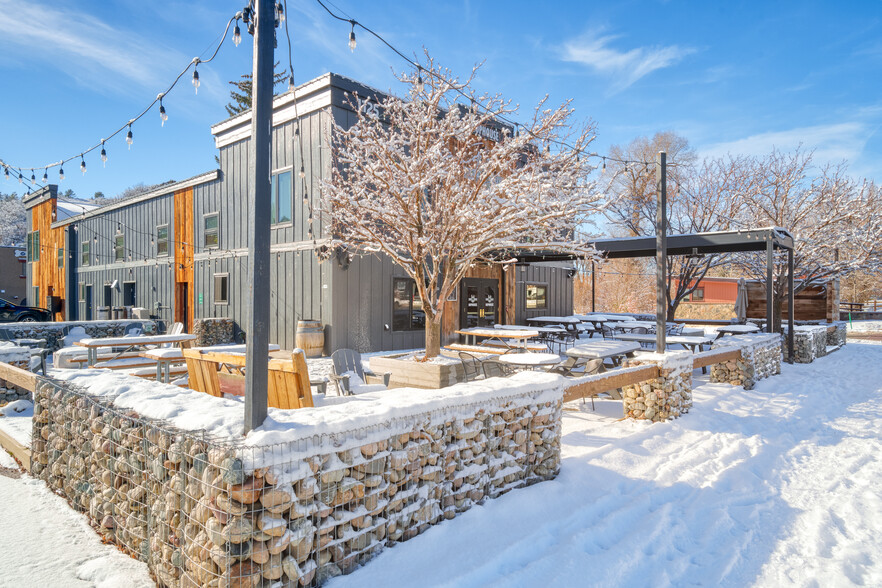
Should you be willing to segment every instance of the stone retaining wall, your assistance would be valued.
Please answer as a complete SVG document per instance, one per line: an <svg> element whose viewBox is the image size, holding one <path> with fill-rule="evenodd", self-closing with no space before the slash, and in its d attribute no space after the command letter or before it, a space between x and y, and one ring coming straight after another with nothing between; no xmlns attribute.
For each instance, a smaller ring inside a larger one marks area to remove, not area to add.
<svg viewBox="0 0 882 588"><path fill-rule="evenodd" d="M718 383L727 383L737 386L741 386L749 390L754 388L757 381L781 373L782 336L778 334L747 334L731 337L724 337L715 342L711 349L726 349L739 348L742 355L740 359L711 365L711 382Z"/></svg>
<svg viewBox="0 0 882 588"><path fill-rule="evenodd" d="M841 347L847 344L847 322L843 321L837 321L832 324L833 329L828 330L827 337L827 346L837 346Z"/></svg>
<svg viewBox="0 0 882 588"><path fill-rule="evenodd" d="M134 323L141 324L145 333L152 333L156 331L155 321L139 319L137 320L89 321L73 322L38 322L8 323L3 325L16 338L46 339L48 348L53 352L63 347L63 339L62 330L67 326L83 328L89 337L117 337L123 335L127 326Z"/></svg>
<svg viewBox="0 0 882 588"><path fill-rule="evenodd" d="M142 417L74 385L40 377L36 396L32 452L33 472L82 511L105 538L148 564L162 585L180 587L318 586L333 576L348 573L386 547L411 538L439 522L509 490L556 477L560 466L561 389L519 392L494 399L458 403L335 434L329 439L314 437L274 446L253 447L210 440L206 435L173 429L164 422Z"/></svg>
<svg viewBox="0 0 882 588"><path fill-rule="evenodd" d="M234 321L230 318L206 318L194 320L193 327L193 333L196 337L195 346L200 347L212 346L221 344L232 343L233 339Z"/></svg>
<svg viewBox="0 0 882 588"><path fill-rule="evenodd" d="M692 375L693 357L690 351L669 351L664 354L648 353L639 354L634 358L625 360L623 367L632 367L651 364L659 367L660 373L659 377L636 384L625 386L623 390L623 411L625 417L637 419L647 419L657 422L665 421L670 418L676 418L689 411L692 405Z"/></svg>
<svg viewBox="0 0 882 588"><path fill-rule="evenodd" d="M14 366L24 370L29 370L30 358L30 351L28 348L20 347L10 344L4 344L0 343L0 362ZM19 388L10 383L0 379L0 404L4 404L20 399L31 399L31 395L30 391L23 388Z"/></svg>
<svg viewBox="0 0 882 588"><path fill-rule="evenodd" d="M794 327L794 363L812 363L815 358L826 356L827 338L827 327L824 325L803 325ZM784 335L786 338L786 331Z"/></svg>

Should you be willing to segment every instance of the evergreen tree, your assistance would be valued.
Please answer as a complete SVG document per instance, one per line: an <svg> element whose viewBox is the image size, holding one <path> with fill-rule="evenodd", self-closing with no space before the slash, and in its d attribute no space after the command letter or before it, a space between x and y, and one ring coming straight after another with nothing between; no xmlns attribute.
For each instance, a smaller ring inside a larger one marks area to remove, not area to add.
<svg viewBox="0 0 882 588"><path fill-rule="evenodd" d="M250 109L252 106L252 74L248 73L241 76L240 81L233 81L227 82L236 89L229 91L232 101L225 106L227 112L230 117ZM273 86L274 90L274 95L277 95L276 88L287 80L287 71L276 71L279 65L279 61L274 64Z"/></svg>

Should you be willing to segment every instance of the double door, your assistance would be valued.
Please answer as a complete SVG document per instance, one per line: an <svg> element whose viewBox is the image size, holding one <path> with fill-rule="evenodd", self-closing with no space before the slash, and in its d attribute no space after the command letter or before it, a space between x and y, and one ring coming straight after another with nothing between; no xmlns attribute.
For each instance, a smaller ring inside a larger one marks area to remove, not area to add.
<svg viewBox="0 0 882 588"><path fill-rule="evenodd" d="M491 327L499 322L500 311L499 304L499 280L487 279L464 278L461 285L460 328L481 327Z"/></svg>

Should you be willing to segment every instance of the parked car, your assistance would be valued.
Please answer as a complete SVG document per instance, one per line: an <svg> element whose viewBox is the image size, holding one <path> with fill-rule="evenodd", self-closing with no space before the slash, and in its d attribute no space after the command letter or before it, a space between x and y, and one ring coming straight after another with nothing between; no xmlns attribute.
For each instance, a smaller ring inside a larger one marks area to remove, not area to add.
<svg viewBox="0 0 882 588"><path fill-rule="evenodd" d="M25 322L52 321L52 314L48 309L14 304L4 299L0 298L0 322Z"/></svg>

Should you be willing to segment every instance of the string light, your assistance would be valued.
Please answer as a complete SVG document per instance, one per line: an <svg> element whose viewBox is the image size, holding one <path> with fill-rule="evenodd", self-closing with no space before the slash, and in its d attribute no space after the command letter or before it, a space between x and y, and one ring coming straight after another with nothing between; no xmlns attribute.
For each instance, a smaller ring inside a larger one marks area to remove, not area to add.
<svg viewBox="0 0 882 588"><path fill-rule="evenodd" d="M356 40L354 29L356 22L355 20L350 20L351 28L348 45L352 53L355 51L357 45Z"/></svg>
<svg viewBox="0 0 882 588"><path fill-rule="evenodd" d="M240 28L238 24L238 18L235 25L233 34L232 39L234 46L238 47L240 45L242 38Z"/></svg>
<svg viewBox="0 0 882 588"><path fill-rule="evenodd" d="M32 183L36 182L36 178L34 172L32 171L31 181Z"/></svg>
<svg viewBox="0 0 882 588"><path fill-rule="evenodd" d="M18 178L18 180L20 184L23 183L23 177L19 171Z"/></svg>
<svg viewBox="0 0 882 588"><path fill-rule="evenodd" d="M421 75L422 69L420 65L417 70L417 78L416 82L415 87L416 92L420 94L424 92L425 86Z"/></svg>
<svg viewBox="0 0 882 588"><path fill-rule="evenodd" d="M83 156L83 154L81 154L81 161L80 168L83 175L85 175L86 171L86 165Z"/></svg>
<svg viewBox="0 0 882 588"><path fill-rule="evenodd" d="M277 14L277 15L279 22L284 22L286 18L284 8L282 2L278 2L276 6Z"/></svg>
<svg viewBox="0 0 882 588"><path fill-rule="evenodd" d="M295 84L294 77L292 74L289 78L288 83L288 87L289 91L294 91L295 89Z"/></svg>
<svg viewBox="0 0 882 588"><path fill-rule="evenodd" d="M63 167L60 167L59 170L59 180L64 180L65 177Z"/></svg>
<svg viewBox="0 0 882 588"><path fill-rule="evenodd" d="M102 166L106 168L106 164L107 158L106 150L104 144L104 140L102 140L102 148L100 154L100 155L102 162Z"/></svg>
<svg viewBox="0 0 882 588"><path fill-rule="evenodd" d="M4 176L6 180L9 180L9 171L8 167L5 167L4 170Z"/></svg>
<svg viewBox="0 0 882 588"><path fill-rule="evenodd" d="M305 173L305 169L303 165L301 163L300 169L298 174L301 179L305 178L306 174Z"/></svg>
<svg viewBox="0 0 882 588"><path fill-rule="evenodd" d="M601 174L604 174L606 171L606 159L604 156L603 160L601 172Z"/></svg>
<svg viewBox="0 0 882 588"><path fill-rule="evenodd" d="M128 149L130 150L133 143L133 134L131 128L131 120L128 125L128 131L126 137L126 142L128 145Z"/></svg>
<svg viewBox="0 0 882 588"><path fill-rule="evenodd" d="M198 57L193 59L194 66L194 70L192 79L192 83L194 87L196 95L198 93L198 89L200 85L200 81L198 72L197 68L200 61Z"/></svg>
<svg viewBox="0 0 882 588"><path fill-rule="evenodd" d="M48 183L48 167L45 171L44 169L44 174L42 178L42 182L45 184Z"/></svg>
<svg viewBox="0 0 882 588"><path fill-rule="evenodd" d="M159 107L159 113L161 121L161 126L164 127L164 123L168 120L168 116L164 107L162 100L164 96L164 93L160 93L157 97L159 101L160 106Z"/></svg>

